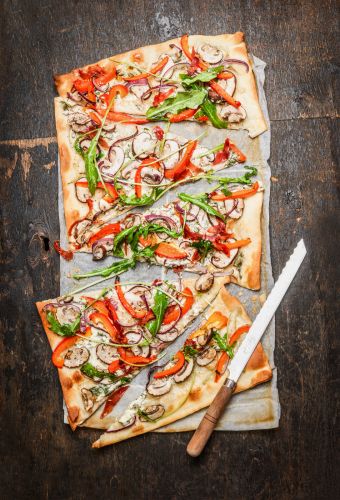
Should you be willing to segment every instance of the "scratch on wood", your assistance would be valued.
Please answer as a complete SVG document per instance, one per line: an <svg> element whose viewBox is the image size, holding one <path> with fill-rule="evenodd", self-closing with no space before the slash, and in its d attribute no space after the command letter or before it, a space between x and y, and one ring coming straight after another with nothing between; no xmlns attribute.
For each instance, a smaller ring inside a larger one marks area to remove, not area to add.
<svg viewBox="0 0 340 500"><path fill-rule="evenodd" d="M16 139L10 140L0 141L0 145L16 146L23 149L29 149L34 148L39 146L43 146L47 148L48 150L48 146L57 142L57 141L56 137L52 136L54 137L37 138L29 139Z"/></svg>
<svg viewBox="0 0 340 500"><path fill-rule="evenodd" d="M5 178L10 179L11 179L12 176L17 164L18 157L18 153L16 151L13 160L8 159L6 158L2 158L1 160L2 164L5 168L6 169L5 174Z"/></svg>
<svg viewBox="0 0 340 500"><path fill-rule="evenodd" d="M28 151L24 151L21 156L21 162L23 169L24 175L24 179L26 182L29 172L30 168L32 164L32 159L30 154Z"/></svg>

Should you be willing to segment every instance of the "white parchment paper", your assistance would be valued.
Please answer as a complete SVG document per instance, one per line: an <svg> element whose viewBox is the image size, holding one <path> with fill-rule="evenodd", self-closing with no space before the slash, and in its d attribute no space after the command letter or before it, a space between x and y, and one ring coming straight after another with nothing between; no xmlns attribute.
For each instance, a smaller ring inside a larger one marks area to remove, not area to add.
<svg viewBox="0 0 340 500"><path fill-rule="evenodd" d="M228 137L234 141L247 156L247 164L256 166L265 188L262 221L262 237L261 290L257 292L244 289L236 285L229 285L228 290L242 302L251 318L255 317L273 285L273 281L270 254L269 226L270 168L267 162L270 155L270 129L256 139L250 139L246 131L227 131ZM249 430L275 428L279 424L280 410L277 387L277 374L275 368L272 380L253 389L234 396L224 415L219 422L217 430ZM76 254L71 262L60 259L60 294L70 293L85 282L76 282L70 276L79 270L86 271L110 264L115 258L107 258L104 263L93 262L91 254ZM130 270L121 277L122 281L151 281L157 278L177 279L176 275L158 266L150 266L140 263L134 270ZM113 411L112 415L119 416L131 401L138 397L145 387L148 370L144 370L132 381L131 385ZM177 432L195 429L203 416L203 410L158 430L158 432ZM254 56L254 66L261 106L269 125L269 120L266 100L263 86L265 78L265 63ZM172 125L171 131L188 138L194 138L202 134L202 125L186 122ZM274 319L270 324L263 339L263 344L273 369L274 367L275 325ZM200 142L211 148L223 142L226 136L226 131L207 126L207 134ZM59 169L59 216L62 247L67 247L66 229L64 215L62 188ZM181 347L187 335L197 327L202 319L198 318L187 331L168 348L165 361ZM189 193L203 192L206 185L203 180L197 183L178 188ZM167 193L155 206L159 206L176 197L176 189ZM221 175L239 175L243 170L242 165L221 172ZM108 280L100 287L93 287L93 289L108 286L114 280ZM67 424L67 412L64 405L64 420ZM184 272L184 277L193 275Z"/></svg>

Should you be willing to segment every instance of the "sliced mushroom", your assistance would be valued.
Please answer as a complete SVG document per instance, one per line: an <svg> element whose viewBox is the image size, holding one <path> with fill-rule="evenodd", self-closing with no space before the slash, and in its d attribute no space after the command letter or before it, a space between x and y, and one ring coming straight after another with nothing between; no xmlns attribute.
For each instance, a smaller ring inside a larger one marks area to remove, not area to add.
<svg viewBox="0 0 340 500"><path fill-rule="evenodd" d="M177 338L179 334L178 330L175 328L173 328L173 329L167 332L163 333L158 333L157 336L161 341L166 342L171 342Z"/></svg>
<svg viewBox="0 0 340 500"><path fill-rule="evenodd" d="M108 153L108 159L110 163L110 166L104 163L104 164L101 168L101 172L105 175L114 176L117 171L123 164L125 158L125 154L123 149L119 146L111 146Z"/></svg>
<svg viewBox="0 0 340 500"><path fill-rule="evenodd" d="M141 214L135 213L134 213L127 215L124 219L124 224L125 228L129 228L138 225L140 225L142 221L142 217Z"/></svg>
<svg viewBox="0 0 340 500"><path fill-rule="evenodd" d="M132 346L131 349L133 353L135 356L148 357L150 353L150 349L149 345L144 346L140 346L136 345L137 346Z"/></svg>
<svg viewBox="0 0 340 500"><path fill-rule="evenodd" d="M96 403L96 398L94 394L88 389L84 388L81 389L81 394L83 401L85 410L88 412L93 408L95 401Z"/></svg>
<svg viewBox="0 0 340 500"><path fill-rule="evenodd" d="M151 154L154 150L156 145L157 139L153 138L149 131L143 131L134 138L132 144L132 148L134 155L138 158L145 158Z"/></svg>
<svg viewBox="0 0 340 500"><path fill-rule="evenodd" d="M226 119L231 123L238 123L246 118L247 115L245 110L241 105L237 108L231 105L225 105L221 108L220 112L220 116L224 119Z"/></svg>
<svg viewBox="0 0 340 500"><path fill-rule="evenodd" d="M170 169L174 167L178 162L180 157L179 145L178 142L172 139L169 139L164 142L164 144L162 153L162 157L164 157L163 164L165 168L166 169ZM169 155L171 154L168 158L164 158Z"/></svg>
<svg viewBox="0 0 340 500"><path fill-rule="evenodd" d="M196 280L195 285L195 289L199 292L206 292L211 289L214 283L214 275L208 272L204 274L203 274Z"/></svg>
<svg viewBox="0 0 340 500"><path fill-rule="evenodd" d="M79 241L79 239L86 231L92 223L90 219L84 219L77 222L71 227L70 235L71 239L74 239L75 241Z"/></svg>
<svg viewBox="0 0 340 500"><path fill-rule="evenodd" d="M214 252L211 258L211 262L215 267L219 269L223 269L230 265L236 256L238 252L238 248L230 250L230 255L228 256L222 252L218 251Z"/></svg>
<svg viewBox="0 0 340 500"><path fill-rule="evenodd" d="M202 146L198 146L195 150L193 156L190 162L197 166L203 168L207 166L211 166L215 158L215 154L213 153L205 154L210 150L206 147ZM200 157L203 153L205 156Z"/></svg>
<svg viewBox="0 0 340 500"><path fill-rule="evenodd" d="M147 392L151 395L156 396L160 396L165 394L169 392L171 388L172 383L171 379L163 378L159 379L154 379L148 384L147 388Z"/></svg>
<svg viewBox="0 0 340 500"><path fill-rule="evenodd" d="M99 344L96 349L96 354L99 360L106 364L109 364L116 359L119 359L119 356L117 352L117 348L108 344Z"/></svg>
<svg viewBox="0 0 340 500"><path fill-rule="evenodd" d="M89 199L93 196L92 195L88 187L79 185L76 182L75 186L76 196L78 200L82 203L86 203L88 199ZM86 181L86 178L81 178L83 179L79 179L79 181Z"/></svg>
<svg viewBox="0 0 340 500"><path fill-rule="evenodd" d="M88 114L80 112L73 112L68 115L68 123L72 124L74 123L80 125L84 125L90 122L92 120L91 119L88 115ZM79 109L79 106L76 107Z"/></svg>
<svg viewBox="0 0 340 500"><path fill-rule="evenodd" d="M178 383L185 381L191 374L193 370L194 365L194 361L191 357L188 362L187 360L184 365L180 371L174 376L174 380L177 384Z"/></svg>
<svg viewBox="0 0 340 500"><path fill-rule="evenodd" d="M64 365L68 368L76 368L81 366L85 363L86 363L89 358L90 354L88 350L84 347L75 347L77 346L70 348L67 352L64 358Z"/></svg>
<svg viewBox="0 0 340 500"><path fill-rule="evenodd" d="M207 349L203 351L203 353L199 355L196 359L196 361L199 366L205 366L211 363L216 357L217 353L215 349L213 348L207 348Z"/></svg>
<svg viewBox="0 0 340 500"><path fill-rule="evenodd" d="M146 417L140 416L140 421L156 420L162 417L165 411L165 410L164 406L159 404L160 405L151 405L145 408L142 408L142 412L146 415Z"/></svg>
<svg viewBox="0 0 340 500"><path fill-rule="evenodd" d="M161 183L164 177L164 168L163 171L155 168L149 167L144 167L141 173L142 182L146 183L153 186L153 185L157 185Z"/></svg>
<svg viewBox="0 0 340 500"><path fill-rule="evenodd" d="M70 324L74 322L79 316L80 315L80 311L79 307L76 306L71 304L68 304L61 307L58 307L56 311L56 317L59 323L62 324Z"/></svg>
<svg viewBox="0 0 340 500"><path fill-rule="evenodd" d="M209 44L204 44L200 46L199 46L197 50L198 53L202 59L204 61L210 64L216 64L222 61L224 55L222 51L216 47Z"/></svg>
<svg viewBox="0 0 340 500"><path fill-rule="evenodd" d="M93 244L92 249L93 260L96 261L102 260L106 256L108 252L112 250L113 246L113 238L104 238L100 240L99 240Z"/></svg>

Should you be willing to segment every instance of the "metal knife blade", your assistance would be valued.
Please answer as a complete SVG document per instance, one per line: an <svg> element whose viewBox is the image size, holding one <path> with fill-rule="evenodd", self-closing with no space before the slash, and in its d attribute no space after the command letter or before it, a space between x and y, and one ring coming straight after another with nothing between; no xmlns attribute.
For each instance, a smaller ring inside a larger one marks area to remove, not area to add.
<svg viewBox="0 0 340 500"><path fill-rule="evenodd" d="M290 285L296 274L307 252L302 238L301 239L287 262L274 286L251 327L245 337L234 357L229 364L229 378L236 383L255 349Z"/></svg>

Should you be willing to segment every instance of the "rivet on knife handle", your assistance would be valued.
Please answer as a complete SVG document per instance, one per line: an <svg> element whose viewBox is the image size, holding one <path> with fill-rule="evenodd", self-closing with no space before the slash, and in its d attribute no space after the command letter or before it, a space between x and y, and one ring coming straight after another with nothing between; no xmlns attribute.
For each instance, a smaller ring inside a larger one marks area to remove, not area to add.
<svg viewBox="0 0 340 500"><path fill-rule="evenodd" d="M187 452L190 456L195 457L199 456L203 450L211 435L219 419L230 399L233 393L236 384L233 380L227 379L226 383L222 386L209 407L197 429L191 439L187 447Z"/></svg>

